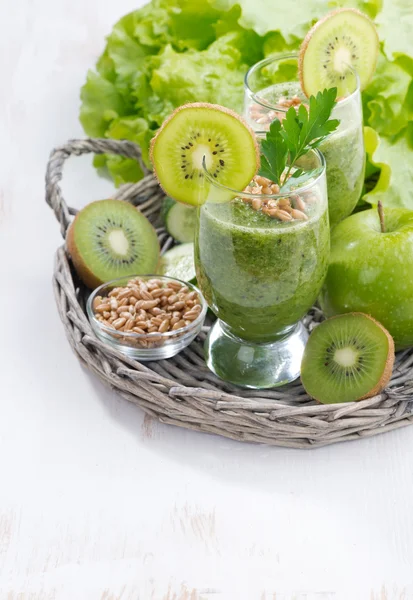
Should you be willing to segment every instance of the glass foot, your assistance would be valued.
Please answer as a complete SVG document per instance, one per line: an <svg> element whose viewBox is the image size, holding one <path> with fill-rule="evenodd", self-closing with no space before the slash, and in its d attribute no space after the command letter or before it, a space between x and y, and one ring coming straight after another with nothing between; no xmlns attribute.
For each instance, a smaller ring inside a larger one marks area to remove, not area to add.
<svg viewBox="0 0 413 600"><path fill-rule="evenodd" d="M247 341L232 335L221 321L217 320L211 329L205 343L205 357L209 369L222 379L245 388L262 389L280 386L293 381L299 377L302 357L308 337L308 334L301 321L283 337L273 342L260 344Z"/></svg>

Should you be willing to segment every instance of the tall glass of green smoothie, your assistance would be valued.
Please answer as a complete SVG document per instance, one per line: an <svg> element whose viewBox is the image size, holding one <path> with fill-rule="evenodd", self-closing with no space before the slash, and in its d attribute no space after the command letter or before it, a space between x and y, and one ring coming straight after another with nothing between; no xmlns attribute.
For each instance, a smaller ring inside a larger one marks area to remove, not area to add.
<svg viewBox="0 0 413 600"><path fill-rule="evenodd" d="M217 318L206 341L206 360L210 369L222 379L247 388L267 388L285 384L299 377L302 354L308 336L301 320L316 300L326 275L329 253L329 226L325 164L322 154L314 149L299 160L295 167L303 169L299 183L281 194L273 193L278 187L269 188L264 178L256 177L246 190L231 190L218 183L205 167L205 176L210 184L208 201L198 209L195 251L197 281L211 309ZM218 203L223 194L233 198L230 202ZM253 193L259 187L260 193Z"/></svg>
<svg viewBox="0 0 413 600"><path fill-rule="evenodd" d="M338 99L332 113L332 118L340 120L340 126L322 142L319 148L325 156L330 223L332 227L352 213L361 195L364 180L365 160L365 153L363 131L363 120L359 79L355 71L351 69L346 76L347 94ZM265 59L254 65L248 72L245 78L244 117L255 131L267 130L275 118L283 119L290 106L298 107L309 102L301 88L298 78L298 54L291 53Z"/></svg>

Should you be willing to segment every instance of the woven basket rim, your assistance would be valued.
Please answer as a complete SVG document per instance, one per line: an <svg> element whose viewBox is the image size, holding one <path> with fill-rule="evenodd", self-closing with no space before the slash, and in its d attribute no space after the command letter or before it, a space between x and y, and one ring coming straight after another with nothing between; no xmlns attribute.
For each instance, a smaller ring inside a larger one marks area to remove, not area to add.
<svg viewBox="0 0 413 600"><path fill-rule="evenodd" d="M138 405L148 414L162 422L198 431L212 433L236 440L293 448L314 448L343 441L348 441L372 436L413 423L411 404L413 397L413 348L397 353L393 377L387 389L375 397L353 403L322 405L310 400L299 382L270 390L245 390L219 380L208 370L203 359L202 346L207 330L206 326L199 339L175 357L157 362L140 363L122 354L96 337L86 316L84 290L77 279L64 244L56 250L53 283L57 307L70 345L81 362L124 398ZM145 176L139 183L122 185L113 197L134 204L149 218L156 229L163 253L174 243L162 224L159 211L164 195L155 179L142 160L140 148L133 142L87 138L82 140L71 140L51 152L46 173L46 201L53 210L58 221L64 238L72 220L77 211L67 205L60 187L64 163L69 156L90 153L123 155L138 161ZM321 311L315 307L304 319L305 326L311 330L322 318Z"/></svg>

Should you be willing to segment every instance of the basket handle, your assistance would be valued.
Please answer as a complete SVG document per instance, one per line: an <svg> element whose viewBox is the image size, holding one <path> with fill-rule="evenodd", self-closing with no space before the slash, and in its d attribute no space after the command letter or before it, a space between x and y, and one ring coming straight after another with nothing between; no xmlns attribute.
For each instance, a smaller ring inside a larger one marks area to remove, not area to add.
<svg viewBox="0 0 413 600"><path fill-rule="evenodd" d="M146 175L149 171L142 161L141 151L138 145L126 140L120 140L98 139L87 138L85 139L70 140L65 144L56 148L51 152L47 166L46 175L46 202L53 210L57 219L60 222L62 235L65 239L67 230L71 222L71 217L77 213L77 210L68 206L65 201L59 184L62 178L62 174L64 162L72 155L78 156L89 153L102 154L107 153L120 155L137 160Z"/></svg>

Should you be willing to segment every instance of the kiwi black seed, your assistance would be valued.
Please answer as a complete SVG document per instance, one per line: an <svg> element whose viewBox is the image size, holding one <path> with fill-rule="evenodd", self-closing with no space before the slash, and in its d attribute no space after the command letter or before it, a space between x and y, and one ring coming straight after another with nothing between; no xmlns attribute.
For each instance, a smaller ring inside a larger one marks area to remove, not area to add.
<svg viewBox="0 0 413 600"><path fill-rule="evenodd" d="M329 319L315 328L309 339L304 354L301 369L301 377L303 385L309 395L323 403L337 403L354 401L370 397L379 393L387 384L390 379L394 362L394 346L393 339L384 327L370 316L359 313L350 313Z"/></svg>
<svg viewBox="0 0 413 600"><path fill-rule="evenodd" d="M337 87L337 93L338 97L346 96L356 89L356 72L360 82L360 86L363 90L371 79L375 71L379 47L379 41L376 29L372 21L363 13L355 9L343 8L332 12L316 23L307 35L302 44L299 55L299 70L301 85L307 96L314 95L325 88Z"/></svg>
<svg viewBox="0 0 413 600"><path fill-rule="evenodd" d="M159 245L156 232L146 217L130 204L125 202L110 199L93 202L80 211L69 229L67 237L67 246L74 265L80 277L88 287L94 288L101 284L116 278L132 275L147 274L155 272L159 259Z"/></svg>
<svg viewBox="0 0 413 600"><path fill-rule="evenodd" d="M218 152L217 148L223 147L218 151L225 154L226 151L224 142L223 142L219 133L214 133L220 141L214 144L214 138L210 137L211 133L210 130L207 134L208 140L205 139L206 134L199 131L192 130L189 134L189 140L184 146L180 146L182 151L180 168L182 169L185 180L197 178L201 180L204 176L203 171L193 165L192 157L195 144L200 144L207 143L212 156L217 156ZM225 165L225 161L222 159L218 159L211 162L214 168L210 169L210 174L216 179Z"/></svg>
<svg viewBox="0 0 413 600"><path fill-rule="evenodd" d="M251 180L259 167L259 153L257 141L251 130L240 117L228 109L215 105L200 103L194 103L181 106L164 123L151 143L151 158L155 173L162 187L168 195L178 201L194 205L199 205L206 201L211 189L211 180L236 190L242 190ZM221 187L213 191L214 201L226 201L232 198L230 194Z"/></svg>

